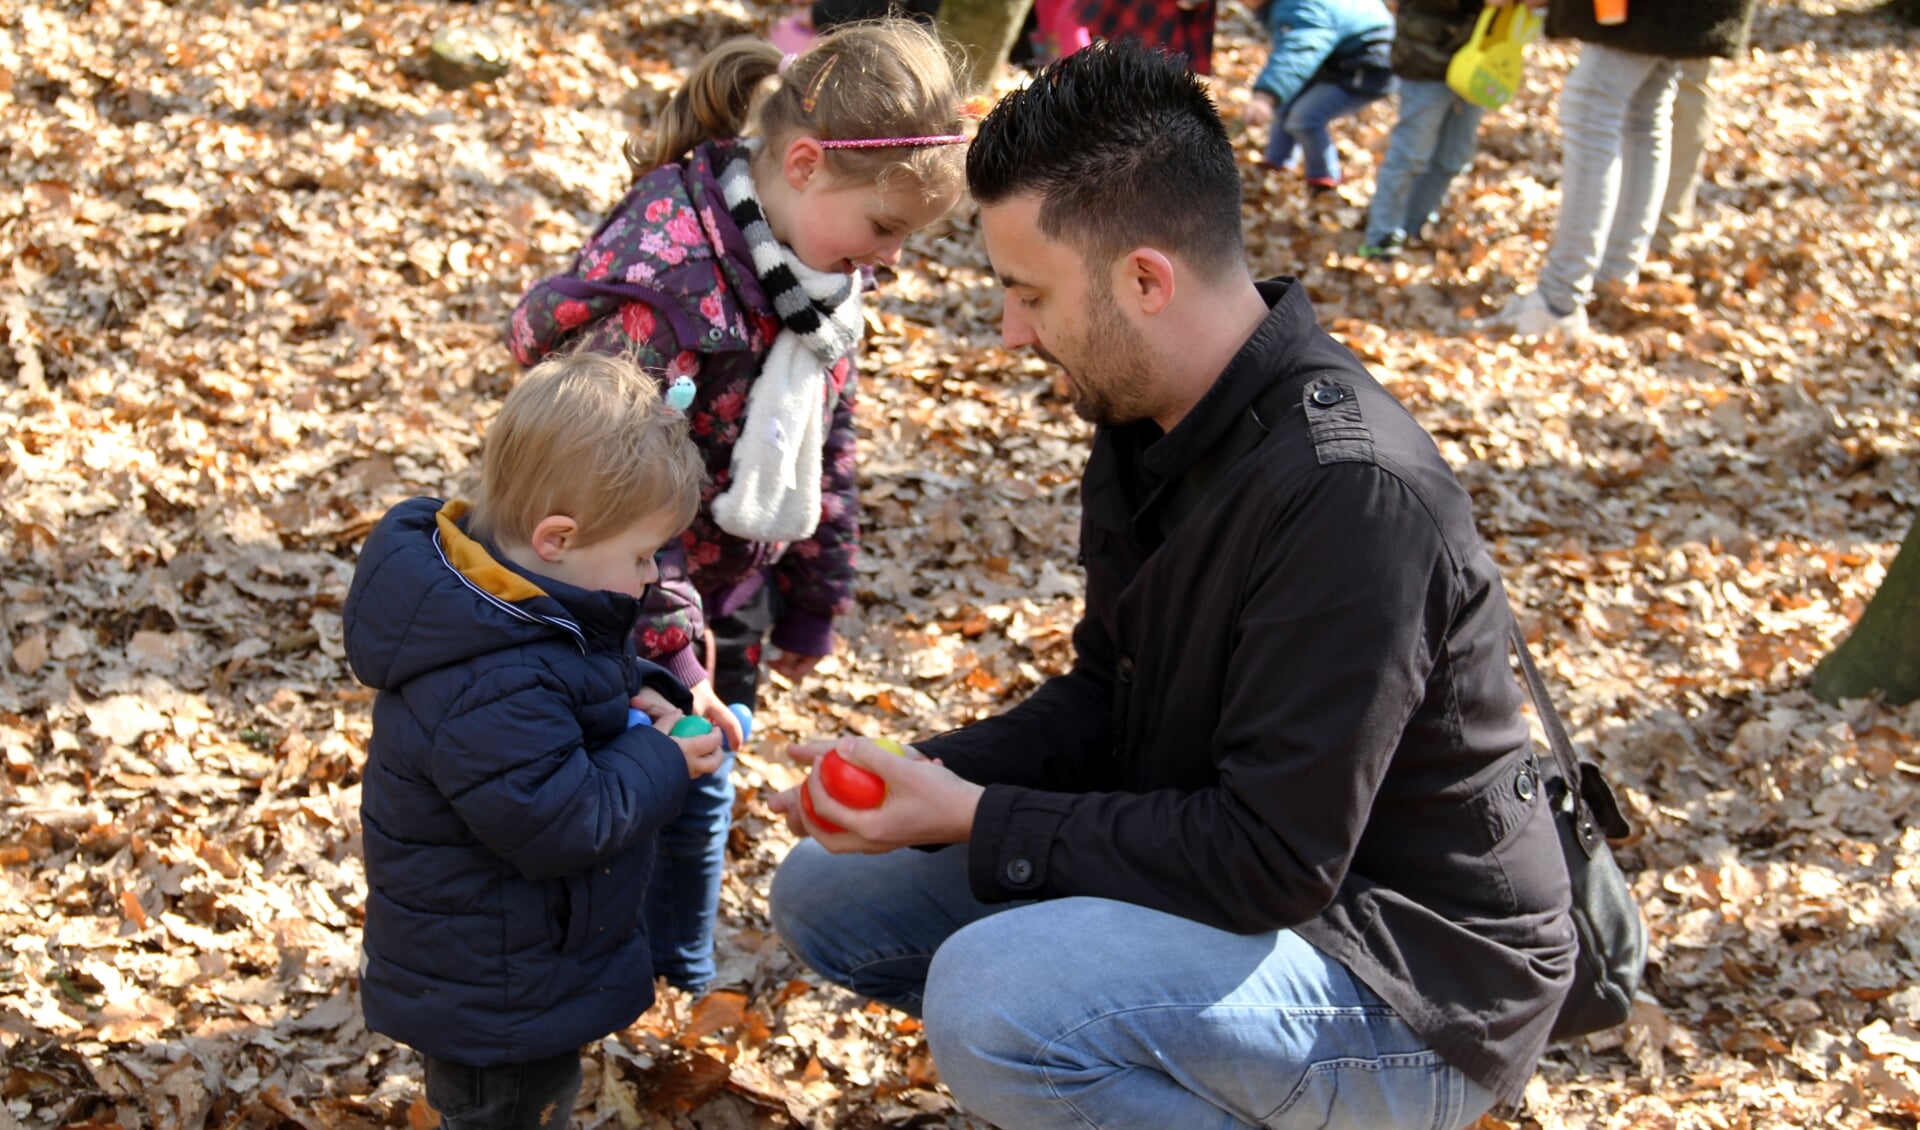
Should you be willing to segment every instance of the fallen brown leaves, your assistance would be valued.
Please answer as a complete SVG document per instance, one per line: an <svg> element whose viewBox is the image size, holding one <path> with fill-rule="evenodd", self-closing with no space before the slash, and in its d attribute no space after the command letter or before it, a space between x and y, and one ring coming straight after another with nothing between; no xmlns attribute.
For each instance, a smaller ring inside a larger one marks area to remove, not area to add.
<svg viewBox="0 0 1920 1130"><path fill-rule="evenodd" d="M357 789L370 701L342 664L339 611L358 538L398 497L456 491L510 371L497 327L526 282L561 263L620 187L618 147L634 107L656 104L701 47L778 14L758 3L201 5L0 0L0 327L0 753L0 1126L430 1127L415 1057L362 1027L354 987L358 922ZM1858 1L1792 0L1763 7L1751 56L1721 70L1721 113L1699 229L1597 315L1602 333L1573 348L1476 339L1468 321L1536 272L1558 199L1553 96L1571 53L1543 45L1527 93L1484 126L1482 153L1428 247L1386 264L1355 259L1356 225L1392 116L1380 106L1347 126L1350 186L1312 210L1285 178L1248 169L1248 231L1257 270L1303 274L1324 318L1429 426L1469 487L1575 732L1622 784L1640 833L1625 851L1654 936L1647 995L1626 1028L1549 1054L1514 1127L1857 1127L1920 1124L1919 710L1812 701L1804 678L1870 597L1920 499L1915 237L1920 228L1920 44ZM863 377L867 535L861 608L842 625L848 646L802 688L772 687L757 747L746 755L721 936L724 992L694 1003L671 993L638 1024L590 1049L582 1121L630 1126L968 1126L939 1088L916 1024L812 981L768 933L765 884L788 842L760 798L798 779L784 742L840 729L914 736L995 711L1067 663L1078 588L1071 555L1084 436L1043 364L997 346L998 295L968 215L919 241L873 313ZM507 42L514 70L497 84L445 93L423 80L426 42L449 21L483 26ZM1262 51L1244 9L1228 7L1218 62L1231 108Z"/></svg>

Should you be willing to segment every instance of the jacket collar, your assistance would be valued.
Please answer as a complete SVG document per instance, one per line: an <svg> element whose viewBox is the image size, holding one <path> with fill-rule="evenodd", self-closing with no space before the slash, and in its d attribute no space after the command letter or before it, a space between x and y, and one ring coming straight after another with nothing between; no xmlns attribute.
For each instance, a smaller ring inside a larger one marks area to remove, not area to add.
<svg viewBox="0 0 1920 1130"><path fill-rule="evenodd" d="M1317 324L1303 286L1290 276L1256 284L1270 310L1209 389L1173 429L1141 451L1142 468L1153 478L1164 481L1182 476L1204 460L1217 456L1234 431L1244 423L1246 410L1293 376L1287 359L1292 347Z"/></svg>
<svg viewBox="0 0 1920 1130"><path fill-rule="evenodd" d="M688 164L684 182L690 201L708 224L706 236L741 303L751 309L772 309L772 303L753 269L751 251L745 235L733 220L718 179L720 170L741 151L749 148L739 140L718 140L704 143L696 147ZM726 342L729 347L745 349L749 344L742 340Z"/></svg>
<svg viewBox="0 0 1920 1130"><path fill-rule="evenodd" d="M1174 429L1164 435L1151 419L1098 431L1083 481L1084 515L1089 524L1117 532L1150 554L1222 474L1262 440L1306 378L1292 361L1317 327L1302 285L1288 277L1257 284L1270 310L1217 379Z"/></svg>
<svg viewBox="0 0 1920 1130"><path fill-rule="evenodd" d="M573 635L583 648L604 648L612 642L625 640L637 619L640 601L619 593L587 590L522 569L511 561L495 556L487 546L467 534L460 522L471 510L467 502L457 500L447 503L436 515L436 537L444 561L471 587L495 603L506 606L519 615L545 621Z"/></svg>

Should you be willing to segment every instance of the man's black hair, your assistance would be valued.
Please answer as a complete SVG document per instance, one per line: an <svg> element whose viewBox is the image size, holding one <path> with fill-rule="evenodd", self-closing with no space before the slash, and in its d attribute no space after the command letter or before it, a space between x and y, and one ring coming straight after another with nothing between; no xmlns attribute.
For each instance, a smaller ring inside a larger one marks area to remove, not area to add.
<svg viewBox="0 0 1920 1130"><path fill-rule="evenodd" d="M967 155L967 177L973 198L987 206L1030 192L1041 197L1040 228L1049 237L1073 243L1092 266L1144 245L1180 255L1201 269L1222 270L1243 262L1240 177L1227 133L1202 83L1186 69L1185 58L1128 41L1096 43L1044 67L1027 87L1005 97L983 120Z"/></svg>

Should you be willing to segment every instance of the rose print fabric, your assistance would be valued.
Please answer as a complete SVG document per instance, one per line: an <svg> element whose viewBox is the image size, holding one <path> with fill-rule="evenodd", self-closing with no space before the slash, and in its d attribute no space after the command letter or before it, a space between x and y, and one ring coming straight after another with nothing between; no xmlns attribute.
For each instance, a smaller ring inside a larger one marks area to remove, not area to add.
<svg viewBox="0 0 1920 1130"><path fill-rule="evenodd" d="M699 513L678 547L661 555L662 579L649 594L635 638L642 655L666 666L689 684L707 678L701 646L707 617L729 614L770 579L784 609L770 637L776 646L801 654L824 655L830 648L832 620L851 605L859 521L852 407L856 388L851 358L841 358L828 370L821 521L812 538L792 544L748 542L719 529L711 517L711 500L727 487L733 445L739 436L750 388L779 329L778 319L753 271L747 244L726 210L715 175L736 142L702 144L686 161L662 167L639 179L580 250L570 271L535 284L512 313L508 346L519 364L530 365L556 349L576 346L633 357L666 383L685 374L697 385L688 424L710 474Z"/></svg>

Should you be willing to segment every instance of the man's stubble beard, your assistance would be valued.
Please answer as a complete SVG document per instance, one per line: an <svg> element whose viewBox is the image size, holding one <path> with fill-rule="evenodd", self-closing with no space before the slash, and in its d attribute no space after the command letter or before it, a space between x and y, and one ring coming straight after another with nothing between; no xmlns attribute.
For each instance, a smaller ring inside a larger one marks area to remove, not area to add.
<svg viewBox="0 0 1920 1130"><path fill-rule="evenodd" d="M1083 359L1077 370L1037 343L1032 347L1036 355L1059 367L1068 377L1071 406L1078 417L1097 426L1116 426L1149 417L1150 366L1144 341L1136 329L1125 321L1110 295L1103 294L1089 313L1087 334L1073 349ZM1086 359L1097 350L1107 359L1097 363Z"/></svg>

